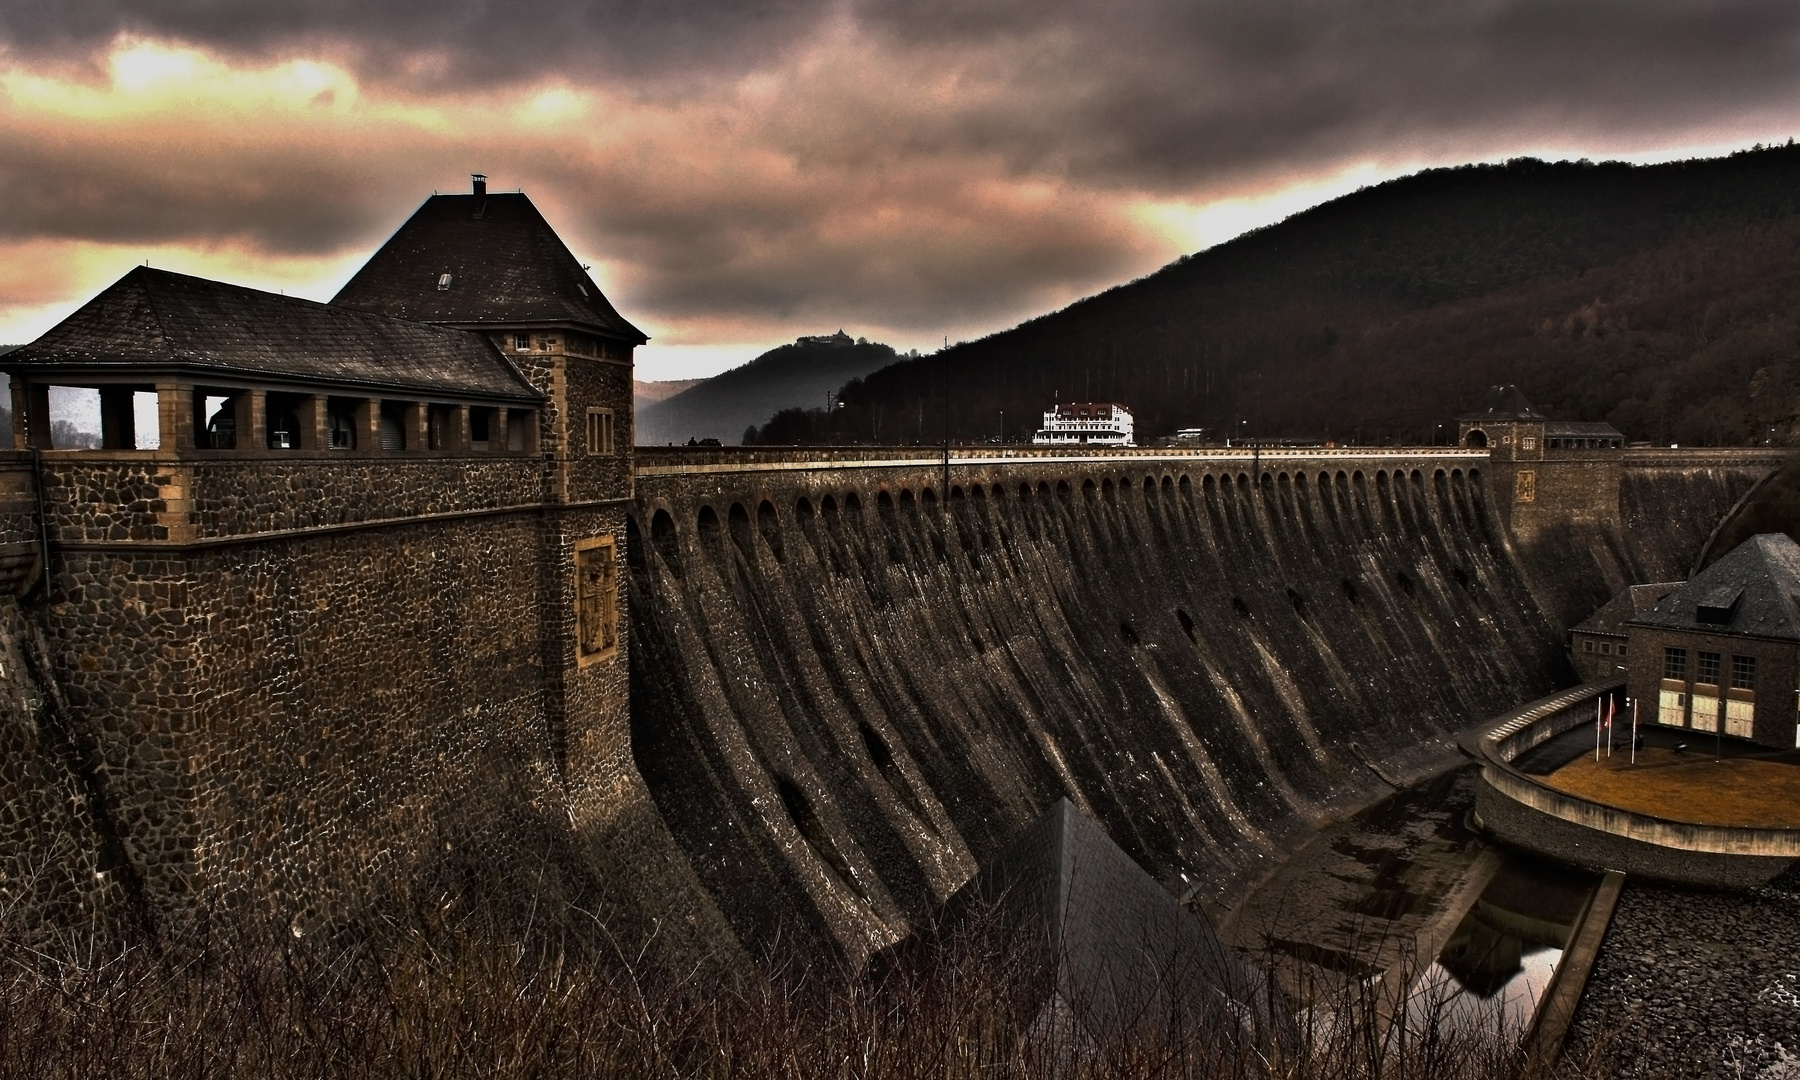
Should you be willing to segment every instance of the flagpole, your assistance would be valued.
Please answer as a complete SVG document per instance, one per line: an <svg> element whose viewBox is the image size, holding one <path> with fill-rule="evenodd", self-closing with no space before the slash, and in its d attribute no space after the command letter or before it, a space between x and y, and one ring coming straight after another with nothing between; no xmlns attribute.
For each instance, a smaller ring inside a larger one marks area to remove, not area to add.
<svg viewBox="0 0 1800 1080"><path fill-rule="evenodd" d="M1635 698L1630 701L1633 715L1632 728L1632 741L1631 764L1635 766L1635 753L1638 736L1638 702Z"/></svg>
<svg viewBox="0 0 1800 1080"><path fill-rule="evenodd" d="M1596 697L1595 760L1597 764L1600 760L1601 716L1601 702L1599 696Z"/></svg>

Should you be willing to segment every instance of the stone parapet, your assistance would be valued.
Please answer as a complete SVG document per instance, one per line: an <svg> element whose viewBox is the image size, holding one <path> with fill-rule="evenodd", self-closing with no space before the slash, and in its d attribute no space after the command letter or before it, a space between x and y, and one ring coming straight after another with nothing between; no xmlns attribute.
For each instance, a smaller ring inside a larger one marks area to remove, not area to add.
<svg viewBox="0 0 1800 1080"><path fill-rule="evenodd" d="M1745 886L1764 883L1800 859L1800 830L1719 826L1680 822L1618 808L1551 787L1510 764L1522 753L1591 720L1583 705L1623 687L1622 679L1588 684L1547 697L1503 716L1471 746L1484 765L1477 795L1478 824L1505 843L1577 865L1687 883Z"/></svg>
<svg viewBox="0 0 1800 1080"><path fill-rule="evenodd" d="M42 456L50 542L59 546L202 542L296 531L533 507L544 502L544 467L540 460L522 455L420 456L330 453L271 453L247 462L240 454L224 460L200 453L168 454L157 451L50 451ZM5 487L0 485L0 515L4 514Z"/></svg>
<svg viewBox="0 0 1800 1080"><path fill-rule="evenodd" d="M1449 447L1375 448L1274 447L1270 448L1110 448L1072 452L1069 448L1038 447L951 446L947 456L953 465L1080 463L1096 465L1133 461L1202 462L1254 467L1259 463L1317 461L1335 469L1352 462L1387 468L1449 462L1463 468L1478 468L1488 460L1488 451ZM885 447L641 447L636 448L636 470L639 477L717 472L848 467L941 466L946 455L943 447L917 446Z"/></svg>

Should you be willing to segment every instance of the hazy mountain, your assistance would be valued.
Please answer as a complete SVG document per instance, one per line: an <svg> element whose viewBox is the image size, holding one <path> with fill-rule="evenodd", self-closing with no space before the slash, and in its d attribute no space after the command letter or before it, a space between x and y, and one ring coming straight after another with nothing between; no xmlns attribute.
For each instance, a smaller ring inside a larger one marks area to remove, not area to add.
<svg viewBox="0 0 1800 1080"><path fill-rule="evenodd" d="M806 336L771 350L746 363L637 411L638 444L684 443L690 438L715 438L727 444L739 443L747 427L761 424L783 408L825 406L827 396L851 380L894 362L899 357L890 346L850 337L841 330L834 335Z"/></svg>
<svg viewBox="0 0 1800 1080"><path fill-rule="evenodd" d="M649 405L659 402L684 391L704 381L703 379L687 379L685 380L654 380L650 381L634 380L634 408L640 411Z"/></svg>
<svg viewBox="0 0 1800 1080"><path fill-rule="evenodd" d="M1003 409L1009 437L1023 437L1053 399L1122 400L1136 413L1140 441L1193 424L1251 435L1325 435L1363 441L1426 440L1491 384L1517 382L1543 411L1563 419L1610 420L1630 437L1664 442L1800 441L1800 149L1788 144L1719 158L1645 166L1531 160L1427 171L1351 194L1167 266L1155 274L936 357L894 364L846 388L835 414L790 412L764 430L784 441L907 441L913 428L940 432L946 373L951 427L957 438L989 438Z"/></svg>

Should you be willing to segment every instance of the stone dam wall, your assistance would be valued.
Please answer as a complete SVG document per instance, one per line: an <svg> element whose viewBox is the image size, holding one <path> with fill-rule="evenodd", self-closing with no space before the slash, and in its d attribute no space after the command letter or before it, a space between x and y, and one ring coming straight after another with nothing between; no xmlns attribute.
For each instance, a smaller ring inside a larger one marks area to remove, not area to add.
<svg viewBox="0 0 1800 1080"><path fill-rule="evenodd" d="M1627 582L1681 576L1716 523L1771 466L1752 454L1627 453L1618 514L1513 533L1480 453L1464 451L1036 454L958 451L900 450L640 453L630 501L554 507L540 501L536 466L392 461L374 454L230 468L199 455L74 450L0 460L0 929L63 934L90 924L178 932L200 915L247 918L311 936L383 904L447 896L539 918L560 899L682 967L709 956L728 969L750 953L862 953L895 939L1056 798L1067 794L1174 893L1223 909L1313 827L1453 758L1451 734L1571 680L1561 632ZM625 659L578 667L573 656L572 544L599 533L623 536Z"/></svg>
<svg viewBox="0 0 1800 1080"><path fill-rule="evenodd" d="M1453 734L1574 680L1563 631L1629 582L1682 577L1711 528L1773 464L1756 454L1628 453L1614 523L1537 524L1528 542L1515 539L1483 480L1484 457L1459 451L1206 455L1108 454L1079 459L956 452L948 469L925 453L640 452L635 503L628 525L633 756L664 819L706 888L751 953L834 948L855 955L893 940L1055 799L1066 794L1171 891L1215 910L1227 908L1308 830L1454 758Z"/></svg>

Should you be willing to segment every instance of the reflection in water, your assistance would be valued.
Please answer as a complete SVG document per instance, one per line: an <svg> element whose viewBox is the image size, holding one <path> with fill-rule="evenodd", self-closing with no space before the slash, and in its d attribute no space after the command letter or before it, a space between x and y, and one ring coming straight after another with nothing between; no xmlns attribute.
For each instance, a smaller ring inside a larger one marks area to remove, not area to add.
<svg viewBox="0 0 1800 1080"><path fill-rule="evenodd" d="M1547 865L1513 854L1490 883L1417 985L1408 1008L1409 1023L1418 1025L1430 1014L1454 1024L1478 1023L1490 1030L1496 1025L1521 1036L1530 1023L1538 1003L1550 983L1583 909L1599 883L1598 875Z"/></svg>

